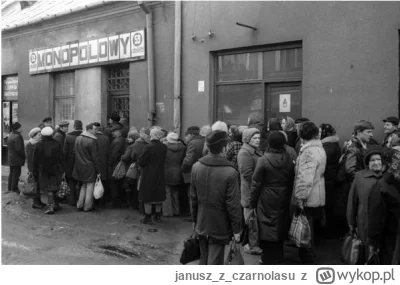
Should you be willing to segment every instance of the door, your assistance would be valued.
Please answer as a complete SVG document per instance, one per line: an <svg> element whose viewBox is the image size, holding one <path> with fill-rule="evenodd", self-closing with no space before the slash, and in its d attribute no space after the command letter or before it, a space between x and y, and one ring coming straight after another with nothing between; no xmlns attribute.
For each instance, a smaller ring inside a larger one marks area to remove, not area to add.
<svg viewBox="0 0 400 285"><path fill-rule="evenodd" d="M265 115L267 121L271 118L277 118L281 119L288 116L294 119L301 117L301 85L298 81L294 83L277 83L267 84L266 89L266 109L267 111Z"/></svg>

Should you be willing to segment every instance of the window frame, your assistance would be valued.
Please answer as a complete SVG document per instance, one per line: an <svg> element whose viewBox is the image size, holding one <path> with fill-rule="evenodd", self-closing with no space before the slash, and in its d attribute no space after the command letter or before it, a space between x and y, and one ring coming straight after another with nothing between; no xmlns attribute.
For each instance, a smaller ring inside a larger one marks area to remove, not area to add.
<svg viewBox="0 0 400 285"><path fill-rule="evenodd" d="M71 121L75 120L76 116L76 89L75 70L70 70L66 71L54 73L53 78L53 107L54 113L53 115L55 123L58 123L59 121L66 120ZM65 95L57 96L57 76L58 76L62 74L66 74L69 73L73 75L71 78L73 78L73 95ZM64 99L69 99L73 100L73 109L71 113L72 118L66 119L62 118L58 118L57 115L61 114L61 111L57 111L57 102L59 101L66 100Z"/></svg>

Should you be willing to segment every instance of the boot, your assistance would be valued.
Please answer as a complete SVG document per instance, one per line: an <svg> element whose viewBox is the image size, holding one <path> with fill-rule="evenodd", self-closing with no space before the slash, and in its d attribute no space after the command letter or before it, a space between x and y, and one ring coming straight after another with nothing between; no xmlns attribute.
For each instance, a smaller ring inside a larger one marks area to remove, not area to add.
<svg viewBox="0 0 400 285"><path fill-rule="evenodd" d="M49 192L47 193L48 201L48 207L46 211L43 213L48 214L53 214L55 213L54 206L54 194L55 196L54 192Z"/></svg>
<svg viewBox="0 0 400 285"><path fill-rule="evenodd" d="M151 215L149 214L145 214L145 217L141 220L139 221L143 224L153 224L152 222Z"/></svg>
<svg viewBox="0 0 400 285"><path fill-rule="evenodd" d="M54 211L58 211L62 209L63 208L59 205L60 201L60 198L55 195L57 194L54 194Z"/></svg>
<svg viewBox="0 0 400 285"><path fill-rule="evenodd" d="M155 222L160 223L161 221L161 212L156 212L155 215Z"/></svg>
<svg viewBox="0 0 400 285"><path fill-rule="evenodd" d="M132 190L128 189L125 189L125 201L130 209L131 207L132 209Z"/></svg>
<svg viewBox="0 0 400 285"><path fill-rule="evenodd" d="M41 204L41 201L37 199L34 199L32 204L32 208L37 209L42 209L46 206L45 205L44 206L42 202Z"/></svg>

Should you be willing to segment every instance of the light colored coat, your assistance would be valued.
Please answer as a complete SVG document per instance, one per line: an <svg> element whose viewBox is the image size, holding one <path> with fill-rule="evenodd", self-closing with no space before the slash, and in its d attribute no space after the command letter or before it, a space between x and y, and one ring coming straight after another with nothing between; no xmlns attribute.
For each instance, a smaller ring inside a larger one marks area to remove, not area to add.
<svg viewBox="0 0 400 285"><path fill-rule="evenodd" d="M301 200L305 201L304 207L319 207L325 205L325 183L324 174L326 166L326 154L320 140L311 140L301 147L299 155L296 162L295 180L294 187L294 196L295 200Z"/></svg>

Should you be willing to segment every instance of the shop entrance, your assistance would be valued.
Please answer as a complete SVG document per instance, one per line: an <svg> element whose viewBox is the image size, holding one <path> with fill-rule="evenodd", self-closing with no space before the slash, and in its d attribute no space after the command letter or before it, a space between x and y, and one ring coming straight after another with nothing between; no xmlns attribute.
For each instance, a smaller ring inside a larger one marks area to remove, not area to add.
<svg viewBox="0 0 400 285"><path fill-rule="evenodd" d="M269 118L276 118L281 119L288 116L294 119L301 117L301 82L294 82L292 83L267 83L265 86L265 99L266 104L265 109L266 111L264 115L267 124Z"/></svg>
<svg viewBox="0 0 400 285"><path fill-rule="evenodd" d="M119 115L121 119L126 117L129 121L129 65L119 65L115 66L111 66L108 70L108 75L107 86L109 97L108 106L108 116L115 112Z"/></svg>

